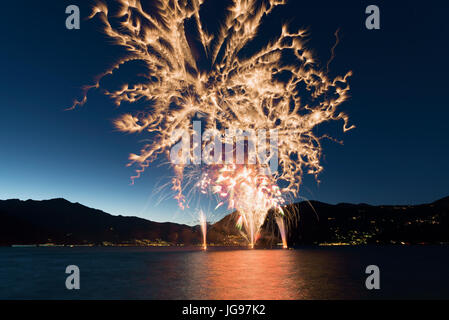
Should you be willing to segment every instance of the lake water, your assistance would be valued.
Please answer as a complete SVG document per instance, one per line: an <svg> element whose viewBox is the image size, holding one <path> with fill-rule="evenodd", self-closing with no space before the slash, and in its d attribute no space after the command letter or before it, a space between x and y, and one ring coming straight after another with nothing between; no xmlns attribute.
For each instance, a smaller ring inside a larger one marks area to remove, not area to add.
<svg viewBox="0 0 449 320"><path fill-rule="evenodd" d="M76 247L0 248L0 299L358 299L449 298L449 247L425 246L408 247L404 246L369 247L307 247L295 250L239 250L212 248L205 252L195 248L136 248L114 247ZM81 289L68 291L65 287L65 268L69 265L77 265L80 269ZM372 264L379 266L381 289L369 291L365 287L365 267Z"/></svg>

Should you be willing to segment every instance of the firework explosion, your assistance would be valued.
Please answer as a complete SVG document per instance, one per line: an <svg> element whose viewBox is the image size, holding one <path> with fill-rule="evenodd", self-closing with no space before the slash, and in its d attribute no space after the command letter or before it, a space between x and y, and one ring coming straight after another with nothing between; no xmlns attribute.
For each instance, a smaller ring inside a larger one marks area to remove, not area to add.
<svg viewBox="0 0 449 320"><path fill-rule="evenodd" d="M170 149L179 141L178 130L196 135L191 122L200 118L205 130L214 131L224 144L236 144L236 137L225 136L225 129L234 132L241 130L277 130L277 171L266 171L267 164L256 153L251 164L223 163L208 165L195 185L203 193L211 192L220 198L219 206L227 201L228 208L236 210L241 214L236 226L244 229L251 246L257 241L259 230L270 208L280 209L286 195L297 195L304 172L317 176L323 169L320 163L322 137L317 137L312 130L319 124L332 120L344 120L343 131L351 129L346 115L337 111L337 107L347 99L349 88L347 80L351 73L331 79L326 72L318 68L311 53L304 45L305 30L291 32L287 25L283 25L277 38L267 43L254 54L245 55L243 50L256 36L263 19L284 2L280 0L232 0L219 32L210 33L200 15L205 0L158 0L150 10L138 0L119 0L114 3L114 9L102 2L96 4L89 18L101 19L104 33L118 45L126 49L127 54L97 78L95 84L85 88L83 99L74 103L73 108L87 102L87 91L92 88L99 88L118 105L145 101L147 108L136 114L124 114L114 122L119 131L134 133L141 132L153 133L154 139L137 154L130 154L130 165L138 165L133 181L161 154L170 154ZM146 66L139 74L140 83L124 84L120 89L110 91L100 87L100 80L134 60ZM188 205L183 188L183 179L187 164L175 164L174 169L173 188L177 193L176 198L182 208ZM206 145L204 141L190 145L191 151L185 154L186 163L196 163L193 157L194 149ZM207 61L208 68L198 62L199 52ZM246 137L248 144L256 144L255 137ZM194 31L187 32L187 26L195 25ZM279 226L283 225L277 217Z"/></svg>

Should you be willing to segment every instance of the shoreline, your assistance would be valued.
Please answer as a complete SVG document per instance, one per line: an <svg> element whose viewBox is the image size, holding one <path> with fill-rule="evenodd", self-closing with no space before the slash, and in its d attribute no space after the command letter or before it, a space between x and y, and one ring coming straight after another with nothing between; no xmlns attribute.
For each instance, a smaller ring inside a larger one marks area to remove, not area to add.
<svg viewBox="0 0 449 320"><path fill-rule="evenodd" d="M100 247L104 248L109 247L150 248L197 248L203 250L203 244L184 245L186 244L168 245L148 245L126 244L96 245L98 244L12 244L10 245L0 245L0 248L57 248L66 247L70 248L87 247L94 247L98 248ZM264 246L257 246L253 249L296 249L306 247L314 247L318 248L329 247L374 247L372 246L381 247L403 247L420 246L420 247L427 246L449 246L449 243L445 242L441 242L437 243L399 243L369 244L332 243L308 244L293 247L283 248L282 245ZM250 249L248 245L208 245L207 248L233 248Z"/></svg>

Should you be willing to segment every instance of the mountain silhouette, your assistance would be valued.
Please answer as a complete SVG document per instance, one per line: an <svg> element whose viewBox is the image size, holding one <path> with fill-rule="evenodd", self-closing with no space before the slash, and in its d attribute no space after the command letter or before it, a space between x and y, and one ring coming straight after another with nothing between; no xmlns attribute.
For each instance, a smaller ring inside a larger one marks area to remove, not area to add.
<svg viewBox="0 0 449 320"><path fill-rule="evenodd" d="M11 199L13 200L0 200L0 245L25 244L92 244L96 245L113 244L146 245L169 244L200 244L202 237L200 227L173 223L159 223L136 217L116 216L62 199L45 200L41 201ZM290 246L309 244L338 243L352 244L441 243L449 243L449 196L429 204L415 205L396 205L374 206L366 204L352 204L344 203L333 205L315 201L300 202L285 206L283 218L287 227L287 241ZM217 245L246 245L246 240L235 226L239 215L235 212L208 226L207 238L209 243ZM261 230L259 245L270 246L281 242L280 234L275 221L276 212L270 211Z"/></svg>
<svg viewBox="0 0 449 320"><path fill-rule="evenodd" d="M104 242L117 243L132 242L136 240L146 239L154 241L159 240L174 243L192 243L201 237L197 229L189 226L175 223L159 223L136 217L113 216L100 210L89 208L78 203L72 203L64 199L56 199L40 201L26 200L28 201L14 200L0 201L0 244L4 245L13 244L36 243L77 244L99 244Z"/></svg>

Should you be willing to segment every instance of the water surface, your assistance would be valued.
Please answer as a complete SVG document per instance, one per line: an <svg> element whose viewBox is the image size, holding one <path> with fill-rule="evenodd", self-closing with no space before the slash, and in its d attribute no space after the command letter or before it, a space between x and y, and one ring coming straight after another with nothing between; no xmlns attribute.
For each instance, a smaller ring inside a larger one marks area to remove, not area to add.
<svg viewBox="0 0 449 320"><path fill-rule="evenodd" d="M295 250L241 250L213 248L205 252L195 248L137 248L115 247L73 247L0 248L0 299L360 299L449 298L449 248L433 246L401 247L308 247ZM365 267L371 264L379 265L381 273L381 290L368 291L365 286ZM68 291L65 287L65 268L69 265L77 265L81 272L81 289Z"/></svg>

